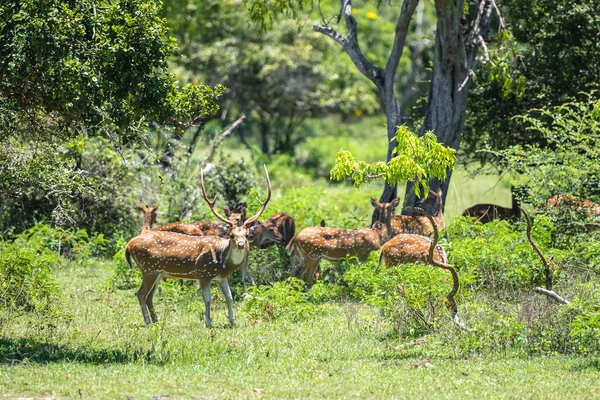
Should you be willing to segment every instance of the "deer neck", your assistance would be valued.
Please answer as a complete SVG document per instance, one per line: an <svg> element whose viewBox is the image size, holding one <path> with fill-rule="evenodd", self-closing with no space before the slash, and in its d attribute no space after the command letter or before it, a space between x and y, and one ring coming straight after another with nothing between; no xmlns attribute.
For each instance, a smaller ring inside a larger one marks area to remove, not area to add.
<svg viewBox="0 0 600 400"><path fill-rule="evenodd" d="M376 228L371 228L375 230L378 236L380 241L379 246L381 246L385 243L390 239L392 230L391 223L391 219L381 224L383 225Z"/></svg>
<svg viewBox="0 0 600 400"><path fill-rule="evenodd" d="M519 202L516 197L514 193L512 193L512 209L515 213L520 211L519 206Z"/></svg>
<svg viewBox="0 0 600 400"><path fill-rule="evenodd" d="M145 232L151 230L154 222L151 214L146 212L145 214L144 212L144 223L143 227L142 232Z"/></svg>
<svg viewBox="0 0 600 400"><path fill-rule="evenodd" d="M223 263L229 266L237 268L243 264L247 258L249 251L249 244L247 241L245 247L240 249L236 245L234 240L229 240L229 244L225 250L223 258Z"/></svg>

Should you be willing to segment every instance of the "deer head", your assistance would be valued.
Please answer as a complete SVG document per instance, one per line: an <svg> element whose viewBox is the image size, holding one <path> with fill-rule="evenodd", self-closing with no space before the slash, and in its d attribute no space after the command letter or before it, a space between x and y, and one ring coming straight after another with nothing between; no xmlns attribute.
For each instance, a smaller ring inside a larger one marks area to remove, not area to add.
<svg viewBox="0 0 600 400"><path fill-rule="evenodd" d="M391 221L394 215L395 210L399 203L399 199L397 198L393 199L390 203L383 203L374 198L371 198L371 203L375 208L379 210L379 220L375 222L371 227L379 232L384 225L387 230L387 232L381 237L382 243L388 240L392 232Z"/></svg>
<svg viewBox="0 0 600 400"><path fill-rule="evenodd" d="M201 184L203 196L214 215L228 226L230 230L229 234L230 244L232 248L245 249L243 248L249 249L248 239L249 229L253 222L257 220L264 211L271 197L271 186L267 168L264 166L268 190L266 200L263 202L257 199L261 205L258 213L244 221L241 220L241 214L235 214L228 211L225 214L229 213L229 218L225 218L218 213L215 208L216 196L212 201L208 199L204 183L203 172L201 169ZM231 218L235 215L240 216L235 218Z"/></svg>
<svg viewBox="0 0 600 400"><path fill-rule="evenodd" d="M156 223L156 217L157 213L158 205L154 204L151 208L141 203L136 203L135 207L139 210L144 214L144 224L142 232L152 229L153 224Z"/></svg>

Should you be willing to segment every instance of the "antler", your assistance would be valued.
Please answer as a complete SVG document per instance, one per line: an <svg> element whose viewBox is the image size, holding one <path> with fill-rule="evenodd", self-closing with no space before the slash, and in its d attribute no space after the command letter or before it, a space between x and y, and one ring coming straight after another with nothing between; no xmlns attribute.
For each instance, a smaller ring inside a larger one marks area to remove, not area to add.
<svg viewBox="0 0 600 400"><path fill-rule="evenodd" d="M254 216L248 219L244 222L244 225L247 226L253 222L257 220L264 211L271 197L271 185L266 165L263 165L265 171L268 189L267 197L265 201L266 202L262 202L257 197L257 199L261 205L261 207L258 213Z"/></svg>
<svg viewBox="0 0 600 400"><path fill-rule="evenodd" d="M214 206L216 201L217 195L211 202L208 198L205 188L203 176L203 169L201 169L201 185L203 196L205 200L208 204L211 210L215 216L223 222L232 227L234 226L234 223L218 214Z"/></svg>

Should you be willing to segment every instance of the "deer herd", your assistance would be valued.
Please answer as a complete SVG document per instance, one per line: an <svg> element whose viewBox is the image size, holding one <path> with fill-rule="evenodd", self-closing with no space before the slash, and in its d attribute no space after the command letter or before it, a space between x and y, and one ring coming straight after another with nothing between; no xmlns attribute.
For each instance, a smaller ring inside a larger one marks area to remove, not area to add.
<svg viewBox="0 0 600 400"><path fill-rule="evenodd" d="M457 323L456 304L453 297L458 290L458 276L453 266L449 265L445 251L437 242L439 229L444 227L441 192L429 191L428 201L434 201L437 214L430 215L420 208L412 210L424 214L419 216L394 215L399 203L398 198L386 203L371 199L372 206L379 211L379 219L369 227L357 229L343 229L319 226L307 227L296 234L294 220L287 213L277 213L267 220L259 221L271 198L271 183L265 166L267 193L265 201L258 200L261 208L254 216L246 218L246 203L230 203L223 209L225 217L215 210L216 197L210 201L205 189L203 172L201 176L202 194L211 211L220 222L209 221L197 222L177 222L155 227L158 206L135 205L144 214L144 225L140 234L129 241L125 249L125 257L131 268L133 260L142 274L142 283L137 293L144 320L147 325L158 320L153 303L153 297L161 281L166 279L193 280L197 282L205 304L205 325L210 328L211 283L216 282L226 299L229 321L233 324L235 319L232 306L233 301L229 284L232 273L240 268L245 293L247 279L254 285L248 270L248 257L252 248L265 248L276 245L285 246L290 257L290 269L292 276L303 278L310 286L322 259L336 262L349 256L365 262L371 252L379 250L379 264L391 267L409 263L420 262L447 270L452 274L454 286L447 297L452 308L453 318ZM513 208L509 209L489 204L477 205L466 210L463 215L475 216L482 223L497 219L513 219L519 208L513 192ZM555 207L562 201L574 202L578 199L559 195L549 199L548 204ZM590 208L596 215L600 215L600 206L590 203L581 205Z"/></svg>

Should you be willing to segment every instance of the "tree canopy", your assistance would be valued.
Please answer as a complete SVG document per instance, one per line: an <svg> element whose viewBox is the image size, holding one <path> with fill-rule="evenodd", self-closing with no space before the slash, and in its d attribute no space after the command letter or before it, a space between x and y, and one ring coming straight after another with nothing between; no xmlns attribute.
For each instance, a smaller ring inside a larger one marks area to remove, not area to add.
<svg viewBox="0 0 600 400"><path fill-rule="evenodd" d="M142 141L150 129L171 129L179 131L188 126L201 124L211 118L218 109L217 99L224 93L224 87L193 84L180 88L174 75L168 71L168 58L177 53L176 41L168 34L166 22L160 15L160 3L150 0L124 0L109 2L94 0L71 1L61 0L25 1L0 3L0 178L1 209L12 216L19 214L10 210L20 204L30 204L33 208L21 215L26 219L36 218L34 211L45 209L42 204L50 204L57 213L73 199L93 192L94 180L82 166L76 154L78 138L100 136L108 139L115 148Z"/></svg>

